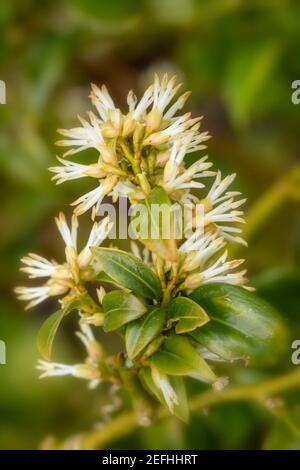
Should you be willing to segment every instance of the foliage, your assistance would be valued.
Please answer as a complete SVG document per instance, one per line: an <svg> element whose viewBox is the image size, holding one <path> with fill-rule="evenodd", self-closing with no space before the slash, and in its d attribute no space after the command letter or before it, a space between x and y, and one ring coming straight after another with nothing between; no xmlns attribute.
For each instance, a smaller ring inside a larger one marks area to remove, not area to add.
<svg viewBox="0 0 300 470"><path fill-rule="evenodd" d="M89 83L107 83L120 104L128 88L141 89L154 69L172 70L184 77L189 88L193 90L192 101L193 110L203 113L214 137L210 144L210 157L225 173L238 171L236 186L248 196L245 237L249 243L248 252L242 247L233 247L232 252L246 254L251 285L257 286L257 294L271 303L281 312L292 338L297 338L299 327L298 311L299 179L286 178L297 161L297 132L300 122L299 107L291 104L290 85L298 76L299 33L297 28L298 6L295 2L257 2L179 1L171 9L168 1L152 2L56 2L16 1L8 4L0 13L2 74L8 85L7 106L1 106L2 135L0 140L2 208L1 220L2 300L1 336L7 343L9 358L7 366L1 367L2 389L1 405L3 424L0 428L2 447L31 447L39 445L41 437L51 431L63 440L67 435L92 426L97 417L99 401L104 404L108 396L100 391L88 391L71 381L39 382L32 372L35 355L33 341L37 328L36 320L23 316L10 291L21 281L15 279L19 257L36 245L50 257L57 257L61 247L55 241L49 219L78 194L90 188L84 179L57 190L48 180L47 166L53 165L55 129L73 125L75 113L85 111ZM299 444L296 415L291 427L281 416L269 417L267 410L233 402L219 405L207 417L192 415L189 426L184 426L163 415L160 422L136 434L135 441L141 448L155 446L156 429L164 429L165 446L216 448L286 447L287 427L293 438L289 441L294 449ZM251 364L245 369L238 360L232 364L217 363L218 376L229 375L231 384L263 383L271 378L281 377L291 365L287 346L281 359ZM74 315L67 315L55 341L55 357L68 357L72 363L78 361L78 351L69 332L73 330ZM151 309L119 331L126 344L130 343L130 329L141 328L151 314ZM179 333L184 317L179 319L168 310L167 327L190 339L193 331ZM290 417L294 409L294 396L281 390L279 394ZM202 395L204 385L189 379L189 396ZM98 338L114 350L120 346L118 334L107 340L99 333ZM46 319L56 307L51 301L40 308ZM139 344L127 347L133 361L141 352ZM88 314L102 323L103 313L90 306ZM211 316L206 305L199 304L204 318ZM148 340L142 330L139 336L142 345ZM161 330L158 323L154 333L160 341ZM131 438L117 445L131 447ZM212 318L199 331L211 328ZM135 429L123 425L124 435ZM93 153L87 150L86 161L93 159ZM71 419L62 420L62 411ZM109 440L100 445L112 447ZM232 432L228 435L228 416ZM122 241L123 251L130 248ZM29 420L32 431L27 433ZM283 336L278 345L284 344Z"/></svg>

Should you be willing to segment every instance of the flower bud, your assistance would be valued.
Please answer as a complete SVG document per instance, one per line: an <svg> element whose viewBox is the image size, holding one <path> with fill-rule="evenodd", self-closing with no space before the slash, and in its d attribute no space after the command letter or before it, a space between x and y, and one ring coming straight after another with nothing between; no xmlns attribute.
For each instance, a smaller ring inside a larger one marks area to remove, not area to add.
<svg viewBox="0 0 300 470"><path fill-rule="evenodd" d="M187 277L184 283L185 288L190 289L194 289L200 286L204 279L203 275L200 273L195 273L197 274L192 274Z"/></svg>
<svg viewBox="0 0 300 470"><path fill-rule="evenodd" d="M160 127L162 119L162 114L159 110L154 108L148 114L146 118L146 134L150 134L158 130Z"/></svg>
<svg viewBox="0 0 300 470"><path fill-rule="evenodd" d="M123 137L127 137L131 135L134 131L136 126L136 120L133 118L132 113L128 113L128 114L125 118L123 127L123 131L122 133Z"/></svg>
<svg viewBox="0 0 300 470"><path fill-rule="evenodd" d="M103 178L106 176L106 172L103 170L99 164L91 164L85 174L88 176L94 177L97 178Z"/></svg>
<svg viewBox="0 0 300 470"><path fill-rule="evenodd" d="M96 367L89 364L78 364L74 366L74 371L73 375L76 377L88 380L95 380L100 379L100 371Z"/></svg>
<svg viewBox="0 0 300 470"><path fill-rule="evenodd" d="M173 162L169 160L165 166L164 171L164 182L169 182L169 181L174 179L178 173L179 169L176 163L173 163Z"/></svg>
<svg viewBox="0 0 300 470"><path fill-rule="evenodd" d="M109 120L108 122L103 123L101 126L101 130L103 137L108 138L114 138L119 136L119 129L116 129Z"/></svg>
<svg viewBox="0 0 300 470"><path fill-rule="evenodd" d="M163 133L164 132L156 132L152 134L145 139L144 138L143 144L144 146L149 145L158 146L162 144L167 142L169 140L169 136L168 135Z"/></svg>
<svg viewBox="0 0 300 470"><path fill-rule="evenodd" d="M166 150L165 150L158 152L158 153L156 157L156 162L159 166L164 167L165 165L168 161L170 157L170 152Z"/></svg>

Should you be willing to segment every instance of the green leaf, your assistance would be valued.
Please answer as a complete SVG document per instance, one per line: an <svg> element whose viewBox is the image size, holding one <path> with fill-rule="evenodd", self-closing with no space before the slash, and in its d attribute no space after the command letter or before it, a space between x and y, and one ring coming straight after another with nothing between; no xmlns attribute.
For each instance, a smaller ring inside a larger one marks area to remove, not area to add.
<svg viewBox="0 0 300 470"><path fill-rule="evenodd" d="M172 204L165 190L161 187L155 187L138 205L136 214L132 218L131 226L140 240L149 250L154 252L164 259L171 261L175 261L177 257L177 250L176 243L174 239L174 215L171 208ZM146 234L139 234L145 230ZM160 218L159 211L161 209L161 216ZM142 210L137 210L140 206Z"/></svg>
<svg viewBox="0 0 300 470"><path fill-rule="evenodd" d="M55 336L59 326L66 313L62 310L58 310L45 320L40 329L37 336L37 346L40 353L46 360L50 360L51 358L52 347Z"/></svg>
<svg viewBox="0 0 300 470"><path fill-rule="evenodd" d="M102 271L97 276L96 280L102 283L105 283L113 285L117 287L119 287L125 290L129 291L129 289L126 289L109 276L108 274Z"/></svg>
<svg viewBox="0 0 300 470"><path fill-rule="evenodd" d="M202 286L193 292L190 297L207 311L211 321L206 325L190 333L195 340L210 351L222 358L230 361L240 358L261 364L264 362L271 363L276 361L287 345L286 329L277 312L268 304L255 295L240 287L221 283L214 283Z"/></svg>
<svg viewBox="0 0 300 470"><path fill-rule="evenodd" d="M103 329L107 332L115 330L127 323L138 318L146 312L147 308L145 304L133 294L121 291L116 290L108 293L104 296L102 305L105 313L105 316Z"/></svg>
<svg viewBox="0 0 300 470"><path fill-rule="evenodd" d="M187 375L196 377L203 381L212 382L217 378L206 362L201 357L193 347L188 339L184 337L172 335L166 338L161 350L154 354L151 359L151 363L160 371L169 375Z"/></svg>
<svg viewBox="0 0 300 470"><path fill-rule="evenodd" d="M184 297L177 297L171 301L168 307L169 314L171 315L170 322L178 322L175 328L176 333L179 334L188 332L192 331L198 327L202 326L208 322L209 318L207 314L204 309L191 299Z"/></svg>
<svg viewBox="0 0 300 470"><path fill-rule="evenodd" d="M189 418L189 410L187 397L186 390L183 378L178 376L168 376L168 379L172 387L176 394L178 400L178 404L174 404L173 410L169 407L166 401L160 388L158 388L154 381L152 377L151 369L149 367L145 367L140 370L139 375L141 381L145 389L153 396L162 404L168 408L171 413L172 413L184 422L188 422Z"/></svg>
<svg viewBox="0 0 300 470"><path fill-rule="evenodd" d="M160 299L161 293L160 281L153 271L144 263L136 257L123 251L109 248L104 248L93 248L93 252L100 263L104 272L117 283L141 296L151 299Z"/></svg>
<svg viewBox="0 0 300 470"><path fill-rule="evenodd" d="M132 322L127 326L126 333L126 348L128 355L130 359L134 359L162 330L164 323L166 319L166 311L158 307L155 307L148 312L142 317Z"/></svg>

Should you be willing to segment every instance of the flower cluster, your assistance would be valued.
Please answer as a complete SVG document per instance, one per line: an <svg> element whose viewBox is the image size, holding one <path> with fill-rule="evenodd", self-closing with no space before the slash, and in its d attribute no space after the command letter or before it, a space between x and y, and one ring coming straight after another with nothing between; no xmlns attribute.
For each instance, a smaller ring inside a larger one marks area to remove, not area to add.
<svg viewBox="0 0 300 470"><path fill-rule="evenodd" d="M80 330L76 334L85 347L87 355L85 362L81 364L69 365L41 360L38 363L37 369L41 371L41 378L51 376L62 376L69 375L89 381L89 388L96 388L101 382L101 374L99 368L99 363L103 357L103 352L101 346L96 340L94 335L89 325L83 322L79 322Z"/></svg>
<svg viewBox="0 0 300 470"><path fill-rule="evenodd" d="M92 258L91 247L99 246L109 233L112 227L111 222L106 218L99 223L95 222L92 228L87 242L83 249L78 253L77 244L78 218L75 215L72 217L71 228L68 227L64 214L61 212L55 220L56 224L65 244L65 255L66 261L63 263L59 263L54 260L49 260L36 254L31 253L21 259L22 263L26 266L20 269L29 275L29 278L49 278L42 286L32 287L17 287L15 290L21 300L29 301L27 309L39 304L48 297L70 294L70 291L74 291L80 287L82 283L93 279L97 273Z"/></svg>
<svg viewBox="0 0 300 470"><path fill-rule="evenodd" d="M93 207L97 211L105 195L113 195L115 199L121 196L128 196L132 202L143 198L154 185L162 185L173 198L179 198L191 188L202 188L203 186L197 179L214 174L207 171L211 164L202 160L194 164L186 171L184 160L186 154L206 148L205 142L210 138L207 132L199 132L201 118L191 118L190 113L175 117L176 112L182 108L190 93L185 93L170 105L181 85L175 85L175 77L170 79L166 74L161 80L156 76L153 84L148 88L139 102L133 92L129 92L127 100L129 109L127 114L123 114L120 109L116 107L105 86L100 89L94 85L92 87L91 100L97 111L97 115L88 112L88 121L79 117L81 127L59 131L66 139L56 142L60 146L73 147L57 160L63 165L51 167L50 170L55 173L54 180L59 184L65 181L89 176L96 179L97 183L96 187L75 201L75 212L78 216ZM76 154L89 148L94 148L98 151L97 162L86 165L67 160L64 157Z"/></svg>
<svg viewBox="0 0 300 470"><path fill-rule="evenodd" d="M245 201L237 191L230 190L235 174L223 178L220 171L214 172L206 155L188 167L186 156L190 153L205 149L209 134L200 130L201 118L192 118L190 113L178 115L189 95L188 91L176 98L179 88L174 77L164 75L162 79L155 76L154 82L145 92L140 101L131 90L127 96L128 112L124 113L115 105L105 86L92 85L91 100L97 112L88 112L88 120L79 117L80 127L58 131L66 138L57 143L70 148L62 157L58 157L59 166L50 167L57 184L85 177L94 178L95 186L71 204L75 206L70 228L61 212L55 221L65 244L65 262L50 261L36 254L30 254L22 259L22 270L32 278L44 278L46 282L36 287L18 287L16 291L20 299L28 302L27 309L53 296L61 296L59 301L64 314L77 309L80 316L80 338L87 349L87 358L83 364L70 365L41 361L38 367L44 376L71 375L88 380L93 387L106 379L114 384L126 382L122 369L132 369L140 376L144 386L174 413L178 415L179 399L177 388L182 386L173 376L188 375L212 383L218 388L225 382L217 378L204 359L200 359L190 343L191 339L182 338L181 334L203 327L209 320L209 316L187 297L198 287L213 283L223 283L242 286L246 283L245 270L236 270L245 260L229 260L226 245L230 242L247 244L240 236L241 228L234 225L243 223L243 213L240 208ZM115 203L119 197L127 197L132 205L148 202L157 188L164 194L163 199L181 206L192 205L191 231L184 231L179 239L151 241L140 239L143 249L136 243L132 244L133 256L114 249L97 248L109 234L113 225L108 218L96 221L103 198L110 195ZM124 362L120 365L120 358L107 357L93 335L90 325L101 327L106 331L119 331L126 344ZM164 354L164 348L179 348L181 352L193 358L191 368L174 374L160 364L160 354ZM78 216L91 209L93 224L87 243L80 252L77 248ZM92 147L98 153L92 164L74 162L67 158ZM91 295L87 283L112 283L118 290L106 293L102 286ZM155 326L139 334L134 331L145 327L139 320L144 314L151 327L151 317ZM180 313L171 301L184 298L186 303ZM202 208L201 222L196 218L197 206ZM194 309L192 316L185 312L190 308ZM180 324L180 318L185 315L187 321Z"/></svg>

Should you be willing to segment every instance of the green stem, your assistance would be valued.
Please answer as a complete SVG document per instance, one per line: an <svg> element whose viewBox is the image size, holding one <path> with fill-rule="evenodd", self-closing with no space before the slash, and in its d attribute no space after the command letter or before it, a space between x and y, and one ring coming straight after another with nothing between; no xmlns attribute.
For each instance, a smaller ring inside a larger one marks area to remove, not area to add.
<svg viewBox="0 0 300 470"><path fill-rule="evenodd" d="M125 157L130 163L133 171L135 175L137 175L141 172L139 163L134 157L130 151L127 144L125 142L121 142L120 144Z"/></svg>
<svg viewBox="0 0 300 470"><path fill-rule="evenodd" d="M81 443L81 449L98 449L105 448L109 444L118 438L129 434L136 429L137 425L136 413L129 411L121 414L109 422L101 429L93 431L85 435Z"/></svg>
<svg viewBox="0 0 300 470"><path fill-rule="evenodd" d="M172 292L176 285L178 274L178 263L174 263L172 264L171 273L171 278L163 294L162 304L163 306L167 305L171 298Z"/></svg>
<svg viewBox="0 0 300 470"><path fill-rule="evenodd" d="M232 386L220 392L215 391L211 389L191 399L190 404L190 408L192 412L196 412L200 411L204 408L218 404L235 401L254 401L260 405L265 404L267 398L274 396L287 391L291 389L300 387L300 368L279 377L272 378L262 383ZM126 411L114 418L106 425L102 428L88 433L84 435L81 445L83 449L102 449L108 446L112 442L119 438L129 434L139 427L137 417L135 411ZM168 413L165 409L160 408L157 415L157 419L162 419L168 417Z"/></svg>

